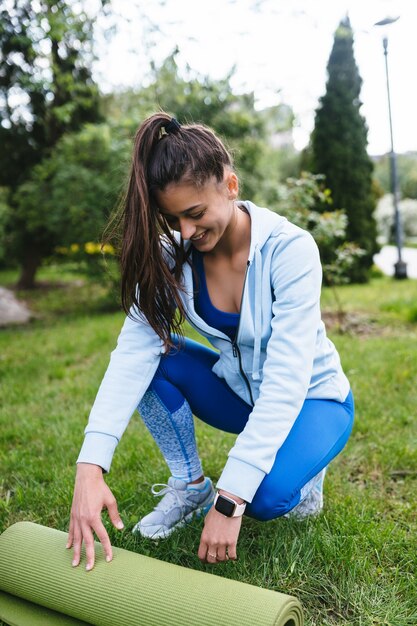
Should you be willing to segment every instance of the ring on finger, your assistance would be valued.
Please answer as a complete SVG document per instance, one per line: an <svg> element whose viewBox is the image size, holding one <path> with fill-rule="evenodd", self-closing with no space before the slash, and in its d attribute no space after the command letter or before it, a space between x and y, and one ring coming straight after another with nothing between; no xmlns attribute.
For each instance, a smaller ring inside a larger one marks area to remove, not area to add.
<svg viewBox="0 0 417 626"><path fill-rule="evenodd" d="M218 559L217 558L217 554L213 554L209 552L206 554L212 558Z"/></svg>

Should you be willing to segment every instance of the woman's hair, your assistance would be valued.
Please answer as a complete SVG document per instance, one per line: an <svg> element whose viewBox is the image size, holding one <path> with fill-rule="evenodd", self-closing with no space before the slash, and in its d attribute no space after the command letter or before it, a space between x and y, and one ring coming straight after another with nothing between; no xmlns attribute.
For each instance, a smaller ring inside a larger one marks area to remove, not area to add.
<svg viewBox="0 0 417 626"><path fill-rule="evenodd" d="M201 186L214 176L217 182L222 182L225 167L232 167L232 159L225 147L213 131L203 125L195 124L181 126L166 113L162 112L151 116L140 125L135 137L131 169L126 192L113 225L113 233L120 231L121 299L123 310L132 317L131 306L135 305L162 340L167 350L172 344L171 331L181 335L185 313L180 294L182 287L180 283L182 267L187 258L182 239L178 243L164 216L158 210L155 192L162 191L171 183L183 183Z"/></svg>

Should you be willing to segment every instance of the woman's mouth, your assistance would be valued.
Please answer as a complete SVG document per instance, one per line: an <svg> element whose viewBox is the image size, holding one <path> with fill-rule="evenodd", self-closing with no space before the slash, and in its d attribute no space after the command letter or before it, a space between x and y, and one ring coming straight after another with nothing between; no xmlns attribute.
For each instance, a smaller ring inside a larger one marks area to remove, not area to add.
<svg viewBox="0 0 417 626"><path fill-rule="evenodd" d="M206 237L207 231L204 231L204 232L196 236L193 236L191 239L192 242L199 242L203 240Z"/></svg>

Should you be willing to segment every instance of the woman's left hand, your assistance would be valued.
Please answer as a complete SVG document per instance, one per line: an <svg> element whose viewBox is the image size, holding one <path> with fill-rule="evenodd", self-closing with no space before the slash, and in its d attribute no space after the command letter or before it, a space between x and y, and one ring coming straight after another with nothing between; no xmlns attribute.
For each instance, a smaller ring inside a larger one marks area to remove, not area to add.
<svg viewBox="0 0 417 626"><path fill-rule="evenodd" d="M229 518L220 513L213 507L209 511L205 518L205 523L200 542L198 553L200 560L207 563L214 564L225 561L229 559L233 560L237 559L236 547L242 521L242 516Z"/></svg>

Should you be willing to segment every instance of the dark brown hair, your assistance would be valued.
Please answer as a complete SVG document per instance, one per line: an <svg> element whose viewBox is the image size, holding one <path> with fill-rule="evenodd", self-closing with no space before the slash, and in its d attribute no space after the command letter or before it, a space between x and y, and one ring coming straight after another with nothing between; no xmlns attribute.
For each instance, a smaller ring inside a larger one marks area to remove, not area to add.
<svg viewBox="0 0 417 626"><path fill-rule="evenodd" d="M126 192L113 225L113 235L116 228L120 233L121 296L123 309L133 318L131 307L135 306L159 336L167 349L172 346L171 331L181 335L185 313L180 294L182 287L180 283L182 268L187 258L182 239L178 244L166 220L159 212L155 196L155 191L162 191L171 183L185 183L201 186L214 176L218 183L223 180L225 166L233 167L231 156L223 144L213 131L201 124L176 126L168 133L164 130L172 118L162 111L151 116L140 125L135 136L131 170Z"/></svg>

